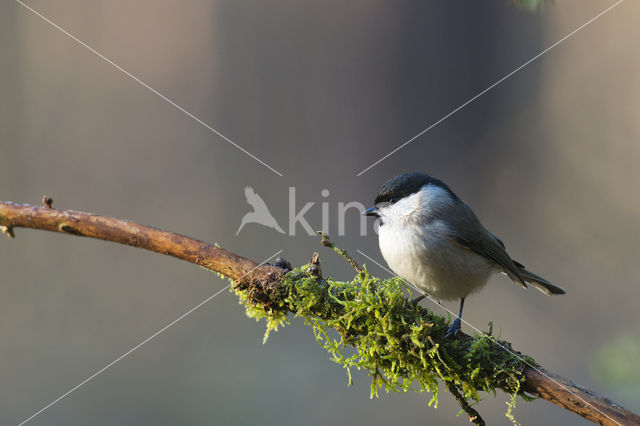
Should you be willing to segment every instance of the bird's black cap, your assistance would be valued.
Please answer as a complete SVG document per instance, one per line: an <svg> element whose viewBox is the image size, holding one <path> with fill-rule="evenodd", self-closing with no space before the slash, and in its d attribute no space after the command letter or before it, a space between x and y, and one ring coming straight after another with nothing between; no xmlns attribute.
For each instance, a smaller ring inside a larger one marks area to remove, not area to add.
<svg viewBox="0 0 640 426"><path fill-rule="evenodd" d="M417 192L424 186L429 184L437 186L445 190L454 198L456 197L449 187L443 182L426 174L418 172L411 172L398 175L389 180L381 187L375 200L375 204L383 202L389 202L396 201L413 194Z"/></svg>

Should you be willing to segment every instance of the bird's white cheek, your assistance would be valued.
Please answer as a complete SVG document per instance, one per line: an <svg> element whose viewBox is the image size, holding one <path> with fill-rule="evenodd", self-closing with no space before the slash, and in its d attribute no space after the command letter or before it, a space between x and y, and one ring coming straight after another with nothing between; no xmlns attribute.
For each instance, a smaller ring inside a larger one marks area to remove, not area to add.
<svg viewBox="0 0 640 426"><path fill-rule="evenodd" d="M385 217L391 218L406 219L417 213L420 206L420 202L418 194L413 195L409 196L402 199L393 204L386 207L382 209Z"/></svg>

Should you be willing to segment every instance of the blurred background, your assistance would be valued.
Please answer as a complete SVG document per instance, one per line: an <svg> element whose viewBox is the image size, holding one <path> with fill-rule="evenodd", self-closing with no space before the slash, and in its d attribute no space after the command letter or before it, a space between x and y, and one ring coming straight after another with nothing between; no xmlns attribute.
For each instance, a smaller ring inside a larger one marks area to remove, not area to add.
<svg viewBox="0 0 640 426"><path fill-rule="evenodd" d="M249 211L243 187L252 186L286 230L289 187L295 187L297 210L310 201L315 203L304 218L316 229L321 228L321 202L329 203L329 234L375 274L389 275L356 253L357 249L382 262L374 232L361 236L357 211L347 213L346 235L337 238L337 202L371 203L383 181L401 172L419 170L443 179L472 206L485 225L504 240L512 256L569 291L566 296L549 298L534 290L524 291L500 275L482 292L469 298L464 318L482 330L493 320L496 332L549 369L597 391L636 411L640 410L640 378L636 367L640 349L640 294L637 239L640 232L640 116L640 58L637 53L639 3L626 1L360 177L356 174L614 3L610 0L559 0L534 13L512 7L507 0L389 1L130 1L28 0L29 5L283 174L277 175L14 1L0 3L0 199L37 204L45 193L54 198L54 207L82 210L134 220L214 242L260 262L280 249L294 265L304 264L319 250L325 274L344 280L353 277L348 265L298 226L294 237L251 223L236 236L241 217ZM427 394L384 394L370 401L368 375L354 372L355 385L348 388L346 375L315 342L311 330L296 319L262 345L263 325L247 318L234 296L226 291L32 420L33 425L193 424L265 425L330 424L469 424L452 397L443 391L438 409L429 408ZM118 245L39 231L16 229L16 240L0 239L0 424L17 424L227 284L212 273L174 259ZM514 414L524 425L587 424L581 419L543 400L518 404ZM488 395L478 408L489 424L508 424L504 394Z"/></svg>

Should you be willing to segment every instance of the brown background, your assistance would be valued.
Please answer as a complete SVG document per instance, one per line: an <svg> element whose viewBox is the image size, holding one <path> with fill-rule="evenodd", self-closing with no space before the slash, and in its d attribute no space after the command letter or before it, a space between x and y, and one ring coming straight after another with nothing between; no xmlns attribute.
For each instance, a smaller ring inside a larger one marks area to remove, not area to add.
<svg viewBox="0 0 640 426"><path fill-rule="evenodd" d="M346 265L298 228L294 237L253 224L234 236L243 214L249 211L242 189L249 184L264 198L283 228L287 223L287 187L296 186L298 203L317 202L306 217L314 227L321 227L320 201L331 202L330 232L337 233L337 201L370 203L383 181L400 172L420 169L444 180L473 207L487 227L503 238L514 257L568 290L568 296L549 298L535 291L524 292L501 276L468 302L464 318L482 330L491 320L500 334L548 368L640 411L637 364L640 287L638 269L640 122L639 3L627 1L361 177L354 175L459 105L611 5L613 1L560 0L534 15L511 7L504 1L137 1L32 1L28 4L284 174L280 178L12 0L0 4L0 199L36 203L44 193L53 197L57 206L123 217L205 239L260 261L281 248L292 264L306 263L314 250L321 250L324 271L344 280L352 274ZM193 424L467 424L451 397L443 392L438 410L426 407L429 395L392 393L370 401L366 373L355 373L355 387L347 388L345 374L314 341L311 331L296 319L262 346L263 325L248 320L232 295L225 292L31 421L32 425ZM0 239L0 423L15 425L227 284L211 273L176 260L112 244L18 229L15 241ZM520 403L515 414L523 424L584 424L582 420L546 402ZM375 235L359 236L357 214L350 212L346 235L335 242L381 260ZM504 395L488 396L479 409L490 424L508 424Z"/></svg>

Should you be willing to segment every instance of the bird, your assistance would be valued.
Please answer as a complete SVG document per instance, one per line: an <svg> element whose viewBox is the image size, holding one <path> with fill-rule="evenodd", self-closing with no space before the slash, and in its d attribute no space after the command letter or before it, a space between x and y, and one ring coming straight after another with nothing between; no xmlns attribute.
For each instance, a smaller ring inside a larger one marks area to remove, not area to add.
<svg viewBox="0 0 640 426"><path fill-rule="evenodd" d="M394 273L424 293L412 302L417 303L427 294L439 300L460 300L459 313L446 332L445 337L454 337L461 331L461 321L465 298L484 287L493 272L504 273L515 283L526 289L530 285L548 295L566 294L565 289L552 283L528 270L520 263L511 258L501 240L483 226L470 207L451 190L444 182L421 172L410 172L394 176L383 185L376 196L374 206L364 210L363 215L379 217L380 221L378 232L379 247L383 257Z"/></svg>
<svg viewBox="0 0 640 426"><path fill-rule="evenodd" d="M236 237L247 223L257 223L275 230L283 234L286 233L279 225L271 213L263 199L255 192L251 186L247 186L244 191L247 202L253 209L253 211L246 214L242 218L241 223L236 233Z"/></svg>

